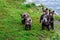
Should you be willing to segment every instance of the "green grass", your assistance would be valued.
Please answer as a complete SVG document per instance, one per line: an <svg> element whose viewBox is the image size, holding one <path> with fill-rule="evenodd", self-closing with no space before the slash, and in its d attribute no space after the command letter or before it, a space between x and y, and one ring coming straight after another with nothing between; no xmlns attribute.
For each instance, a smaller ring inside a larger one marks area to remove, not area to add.
<svg viewBox="0 0 60 40"><path fill-rule="evenodd" d="M60 21L60 16L55 15L55 17L54 15L55 20Z"/></svg>
<svg viewBox="0 0 60 40"><path fill-rule="evenodd" d="M58 27L56 24L56 28L55 31L48 31L46 30L42 31L41 28L41 24L39 22L39 18L41 14L41 10L38 10L38 7L34 6L29 8L26 7L26 5L20 3L24 1L23 0L19 1L21 0L0 0L0 40L60 40L60 31L59 33L60 24ZM28 12L30 15L33 21L32 26L32 30L28 31L25 31L24 29L24 25L21 24L21 18L20 14L25 13L23 12Z"/></svg>

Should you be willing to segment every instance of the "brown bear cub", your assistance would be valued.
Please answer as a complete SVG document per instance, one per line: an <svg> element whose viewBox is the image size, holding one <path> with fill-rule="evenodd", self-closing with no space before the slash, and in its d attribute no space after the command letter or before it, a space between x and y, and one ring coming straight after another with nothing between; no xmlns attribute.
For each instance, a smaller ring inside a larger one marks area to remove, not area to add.
<svg viewBox="0 0 60 40"><path fill-rule="evenodd" d="M31 30L32 20L30 17L28 17L25 22L25 30Z"/></svg>
<svg viewBox="0 0 60 40"><path fill-rule="evenodd" d="M21 15L22 20L22 24L25 24L25 21L28 16L29 18L29 14L27 13L25 13Z"/></svg>
<svg viewBox="0 0 60 40"><path fill-rule="evenodd" d="M49 23L51 24L49 24L52 30L54 29L54 18L53 17L54 11L51 11L49 14Z"/></svg>

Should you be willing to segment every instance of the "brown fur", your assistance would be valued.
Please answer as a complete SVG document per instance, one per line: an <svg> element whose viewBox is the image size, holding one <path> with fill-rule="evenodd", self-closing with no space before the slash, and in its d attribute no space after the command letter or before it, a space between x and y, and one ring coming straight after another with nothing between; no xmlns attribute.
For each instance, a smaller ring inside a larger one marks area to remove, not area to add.
<svg viewBox="0 0 60 40"><path fill-rule="evenodd" d="M25 30L29 30L27 29L31 30L32 20L30 17L26 19L25 24Z"/></svg>

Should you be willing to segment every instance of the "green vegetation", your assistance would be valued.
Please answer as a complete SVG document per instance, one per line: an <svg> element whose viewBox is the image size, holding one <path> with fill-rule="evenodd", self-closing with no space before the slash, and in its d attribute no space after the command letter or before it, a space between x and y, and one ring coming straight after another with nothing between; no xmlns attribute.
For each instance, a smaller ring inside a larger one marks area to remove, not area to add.
<svg viewBox="0 0 60 40"><path fill-rule="evenodd" d="M31 4L26 4L27 9L28 8L30 8L36 5L33 3L29 3Z"/></svg>
<svg viewBox="0 0 60 40"><path fill-rule="evenodd" d="M57 20L60 21L60 16L55 15L54 17L56 21Z"/></svg>
<svg viewBox="0 0 60 40"><path fill-rule="evenodd" d="M60 40L60 30L59 32L60 24L58 27L57 24L55 28L56 28L53 32L52 30L50 31L44 30L43 32L41 29L41 24L39 22L39 18L41 14L41 10L38 9L41 7L32 6L35 4L30 4L28 5L33 5L29 7L24 4L21 3L25 0L0 0L0 40ZM33 21L32 26L32 30L28 31L25 31L24 29L24 25L21 24L21 19L20 14L25 13L23 12L28 12L30 15Z"/></svg>

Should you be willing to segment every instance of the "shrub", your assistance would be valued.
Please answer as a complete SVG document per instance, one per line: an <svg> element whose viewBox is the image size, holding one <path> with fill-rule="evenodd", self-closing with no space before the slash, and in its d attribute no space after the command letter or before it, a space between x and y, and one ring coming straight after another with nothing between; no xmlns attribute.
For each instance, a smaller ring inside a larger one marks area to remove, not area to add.
<svg viewBox="0 0 60 40"><path fill-rule="evenodd" d="M26 4L26 7L29 8L35 6L35 3L30 3Z"/></svg>

